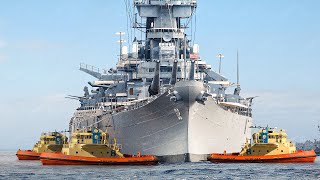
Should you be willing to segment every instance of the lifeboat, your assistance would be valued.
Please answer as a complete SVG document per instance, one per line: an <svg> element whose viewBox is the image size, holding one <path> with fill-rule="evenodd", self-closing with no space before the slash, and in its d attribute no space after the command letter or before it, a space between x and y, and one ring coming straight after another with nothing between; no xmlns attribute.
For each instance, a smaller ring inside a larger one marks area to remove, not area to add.
<svg viewBox="0 0 320 180"><path fill-rule="evenodd" d="M266 127L253 134L252 138L253 144L247 140L241 152L239 153L228 154L225 152L222 154L211 154L208 156L208 160L214 163L313 163L316 158L316 154L314 150L308 151L296 150L295 145L291 141L287 139L288 135L282 130L278 131L273 128Z"/></svg>
<svg viewBox="0 0 320 180"><path fill-rule="evenodd" d="M43 133L40 138L40 139L34 146L32 150L20 150L20 149L16 152L16 156L17 156L19 160L39 160L42 152L60 152L62 148L63 144L63 141L67 141L67 138L63 135L57 132L52 132L48 133Z"/></svg>
<svg viewBox="0 0 320 180"><path fill-rule="evenodd" d="M47 153L45 152L41 154L40 159L43 165L154 165L158 164L158 160L156 156L150 155L140 155L139 152L137 156L129 155L125 155L120 152L121 148L120 149L121 145L117 144L116 139L113 140L113 144L109 144L109 134L98 129L94 128L78 130L72 133L70 143L64 144L61 152L51 153Z"/></svg>

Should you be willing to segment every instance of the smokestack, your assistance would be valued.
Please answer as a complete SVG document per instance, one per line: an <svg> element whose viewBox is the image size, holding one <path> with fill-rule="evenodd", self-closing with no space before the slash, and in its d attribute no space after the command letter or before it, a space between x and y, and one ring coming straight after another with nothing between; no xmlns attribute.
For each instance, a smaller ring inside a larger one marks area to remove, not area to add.
<svg viewBox="0 0 320 180"><path fill-rule="evenodd" d="M179 61L175 60L173 66L172 73L171 82L170 80L170 85L174 86L176 84L177 76L178 62Z"/></svg>
<svg viewBox="0 0 320 180"><path fill-rule="evenodd" d="M191 61L191 64L190 75L189 79L191 80L195 80L195 61Z"/></svg>
<svg viewBox="0 0 320 180"><path fill-rule="evenodd" d="M159 93L160 89L160 61L158 61L160 60L156 61L156 65L155 74L152 82L150 88L149 86L149 91L150 95L157 95Z"/></svg>

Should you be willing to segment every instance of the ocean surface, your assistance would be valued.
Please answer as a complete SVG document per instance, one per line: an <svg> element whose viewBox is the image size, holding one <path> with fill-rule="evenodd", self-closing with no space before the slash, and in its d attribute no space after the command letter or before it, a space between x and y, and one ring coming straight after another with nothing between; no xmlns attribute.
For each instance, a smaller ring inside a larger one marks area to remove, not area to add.
<svg viewBox="0 0 320 180"><path fill-rule="evenodd" d="M316 163L312 164L213 164L208 162L175 164L161 164L157 166L75 166L42 166L39 161L18 161L15 155L15 152L0 152L0 179L269 179L320 179L320 157L317 158Z"/></svg>

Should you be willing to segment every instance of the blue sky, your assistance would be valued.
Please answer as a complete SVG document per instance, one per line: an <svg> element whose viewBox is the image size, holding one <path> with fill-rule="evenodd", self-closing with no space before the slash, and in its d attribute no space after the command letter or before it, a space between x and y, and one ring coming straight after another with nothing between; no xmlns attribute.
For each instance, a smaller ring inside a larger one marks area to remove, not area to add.
<svg viewBox="0 0 320 180"><path fill-rule="evenodd" d="M30 0L26 1L12 0L8 1L2 0L0 4L0 80L2 84L0 90L0 122L2 129L0 133L0 139L6 144L0 144L0 149L30 148L43 131L67 129L69 120L79 103L64 98L67 94L82 95L82 88L93 78L77 70L80 61L102 68L109 68L115 64L118 52L117 37L114 32L127 30L126 14L124 1L114 0L58 0L52 1ZM239 1L235 0L199 0L199 5L197 11L197 27L195 43L200 44L201 57L211 64L217 70L218 60L214 57L219 53L225 54L222 71L224 75L235 81L236 77L236 52L239 48L241 64L241 82L243 95L260 97L255 101L254 112L254 120L257 125L268 125L286 129L293 140L300 141L319 137L316 127L320 118L320 82L319 78L320 56L320 10L320 1L316 0L303 1L299 0L266 0L262 1L252 0Z"/></svg>

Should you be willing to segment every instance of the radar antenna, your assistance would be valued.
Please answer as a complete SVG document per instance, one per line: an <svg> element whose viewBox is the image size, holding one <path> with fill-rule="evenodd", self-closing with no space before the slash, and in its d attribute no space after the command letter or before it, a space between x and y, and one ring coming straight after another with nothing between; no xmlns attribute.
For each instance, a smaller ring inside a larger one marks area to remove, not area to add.
<svg viewBox="0 0 320 180"><path fill-rule="evenodd" d="M219 74L221 74L221 65L222 61L221 63L222 60L225 56L224 55L220 53L221 54L219 54L215 57L219 58Z"/></svg>
<svg viewBox="0 0 320 180"><path fill-rule="evenodd" d="M118 32L115 34L120 36L120 40L119 38L118 43L120 43L120 50L119 54L120 52L119 57L120 62L122 60L122 56L123 52L122 49L123 43L127 42L123 39L122 38L124 34L125 36L125 32Z"/></svg>

